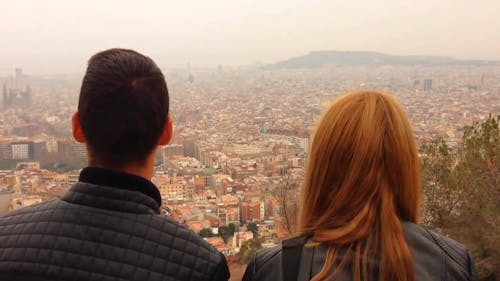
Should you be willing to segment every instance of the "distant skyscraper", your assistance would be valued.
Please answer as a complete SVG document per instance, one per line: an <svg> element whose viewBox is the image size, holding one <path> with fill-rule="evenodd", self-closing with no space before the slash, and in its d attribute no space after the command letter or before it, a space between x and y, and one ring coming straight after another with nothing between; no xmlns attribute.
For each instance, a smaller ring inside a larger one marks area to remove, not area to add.
<svg viewBox="0 0 500 281"><path fill-rule="evenodd" d="M194 157L195 153L195 149L196 143L194 139L185 139L184 138L183 143L184 156Z"/></svg>
<svg viewBox="0 0 500 281"><path fill-rule="evenodd" d="M12 159L16 160L33 159L33 149L34 143L32 142L13 142L15 143L11 143L12 155Z"/></svg>
<svg viewBox="0 0 500 281"><path fill-rule="evenodd" d="M17 68L15 69L16 79L21 79L23 76L23 70L21 68Z"/></svg>
<svg viewBox="0 0 500 281"><path fill-rule="evenodd" d="M7 85L3 83L2 96L2 108L21 107L25 107L31 105L32 101L32 91L30 86L27 82L27 76L24 75L21 68L15 68L15 84L13 88L7 87ZM20 89L23 88L26 87L24 91Z"/></svg>
<svg viewBox="0 0 500 281"><path fill-rule="evenodd" d="M429 91L432 90L433 83L432 79L424 79L424 89L425 91Z"/></svg>
<svg viewBox="0 0 500 281"><path fill-rule="evenodd" d="M8 98L8 94L6 85L4 83L3 85L3 90L2 107L4 108L6 107L5 103Z"/></svg>
<svg viewBox="0 0 500 281"><path fill-rule="evenodd" d="M24 86L26 82L25 76L24 76L22 68L16 68L15 71L15 88L19 88L24 87Z"/></svg>
<svg viewBox="0 0 500 281"><path fill-rule="evenodd" d="M259 132L260 133L262 134L266 132L265 125L266 118L264 117L254 117L254 121L257 126L258 126Z"/></svg>
<svg viewBox="0 0 500 281"><path fill-rule="evenodd" d="M32 104L32 91L30 86L28 85L26 86L26 90L22 91L18 89L7 89L6 85L4 83L3 88L2 103L4 110L5 108L16 107L23 107L28 106Z"/></svg>
<svg viewBox="0 0 500 281"><path fill-rule="evenodd" d="M23 107L31 105L32 101L32 96L31 89L29 85L27 86L25 91L22 91L18 89L6 89L6 88L4 84L3 91L3 108L18 107Z"/></svg>

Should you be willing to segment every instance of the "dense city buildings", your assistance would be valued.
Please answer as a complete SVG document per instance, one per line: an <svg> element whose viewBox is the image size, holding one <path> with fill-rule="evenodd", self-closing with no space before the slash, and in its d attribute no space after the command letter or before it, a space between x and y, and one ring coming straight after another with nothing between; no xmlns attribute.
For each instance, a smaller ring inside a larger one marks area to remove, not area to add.
<svg viewBox="0 0 500 281"><path fill-rule="evenodd" d="M283 207L281 203L284 187L289 200L296 200L307 159L307 152L316 121L327 104L343 93L357 89L373 88L390 92L404 105L412 122L417 140L421 143L441 136L453 145L461 139L463 127L484 118L490 113L498 114L500 110L500 67L464 65L444 66L333 66L311 69L265 70L261 69L220 67L203 70L165 70L170 93L175 132L172 143L158 151L155 174L152 180L159 188L163 201L163 212L172 216L196 232L205 235L208 241L229 257L239 253L242 243L258 235L264 247L273 246L287 229L283 224ZM78 179L78 172L85 164L86 146L73 141L70 129L70 117L76 109L78 91L82 78L78 76L52 77L26 76L18 69L13 77L0 78L3 89L3 102L0 112L0 214L25 206L60 196ZM252 225L258 225L257 231L251 231Z"/></svg>

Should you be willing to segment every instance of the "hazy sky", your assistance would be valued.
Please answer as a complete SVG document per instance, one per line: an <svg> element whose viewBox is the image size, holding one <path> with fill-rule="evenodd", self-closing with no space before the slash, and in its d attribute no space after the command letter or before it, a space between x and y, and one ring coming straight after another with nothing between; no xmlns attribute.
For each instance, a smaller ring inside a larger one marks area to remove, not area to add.
<svg viewBox="0 0 500 281"><path fill-rule="evenodd" d="M154 58L162 68L185 67L188 61L194 67L225 65L241 65L259 62L272 62L316 50L367 50L398 54L445 55L460 58L500 59L500 0L494 0L341 0L318 1L314 0L253 0L249 1L231 0L136 1L120 0L115 1L23 0L0 0L0 75L16 66L24 68L26 73L46 73L83 72L87 58L97 51L112 47L124 47L136 49Z"/></svg>

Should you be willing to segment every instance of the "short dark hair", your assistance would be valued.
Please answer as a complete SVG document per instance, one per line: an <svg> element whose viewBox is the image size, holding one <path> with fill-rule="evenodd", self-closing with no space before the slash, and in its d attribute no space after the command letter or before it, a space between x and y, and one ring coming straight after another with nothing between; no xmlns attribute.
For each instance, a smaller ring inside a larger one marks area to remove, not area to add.
<svg viewBox="0 0 500 281"><path fill-rule="evenodd" d="M167 85L162 72L152 59L132 50L124 49L111 49L97 53L91 57L82 83L79 99L78 110L78 117L92 160L101 165L113 167L121 167L131 164L143 165L147 157L155 148L161 136L169 112L169 99Z"/></svg>

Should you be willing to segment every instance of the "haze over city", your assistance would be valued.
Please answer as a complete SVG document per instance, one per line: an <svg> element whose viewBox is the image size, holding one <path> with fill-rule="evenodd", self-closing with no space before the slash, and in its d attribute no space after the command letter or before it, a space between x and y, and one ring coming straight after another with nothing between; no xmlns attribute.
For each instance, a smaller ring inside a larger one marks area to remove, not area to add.
<svg viewBox="0 0 500 281"><path fill-rule="evenodd" d="M500 2L494 0L474 1L391 0L361 1L262 1L232 1L228 0L202 1L63 1L56 0L43 1L20 0L1 2L2 18L0 29L2 45L0 53L0 76L4 76L15 67L23 67L27 73L40 74L83 73L88 56L99 50L114 47L126 47L142 51L155 58L163 68L185 67L188 63L193 67L215 67L220 64L227 66L247 65L259 62L269 63L320 50L351 50L374 51L399 55L437 55L465 59L500 60L500 19L497 15L500 11Z"/></svg>

